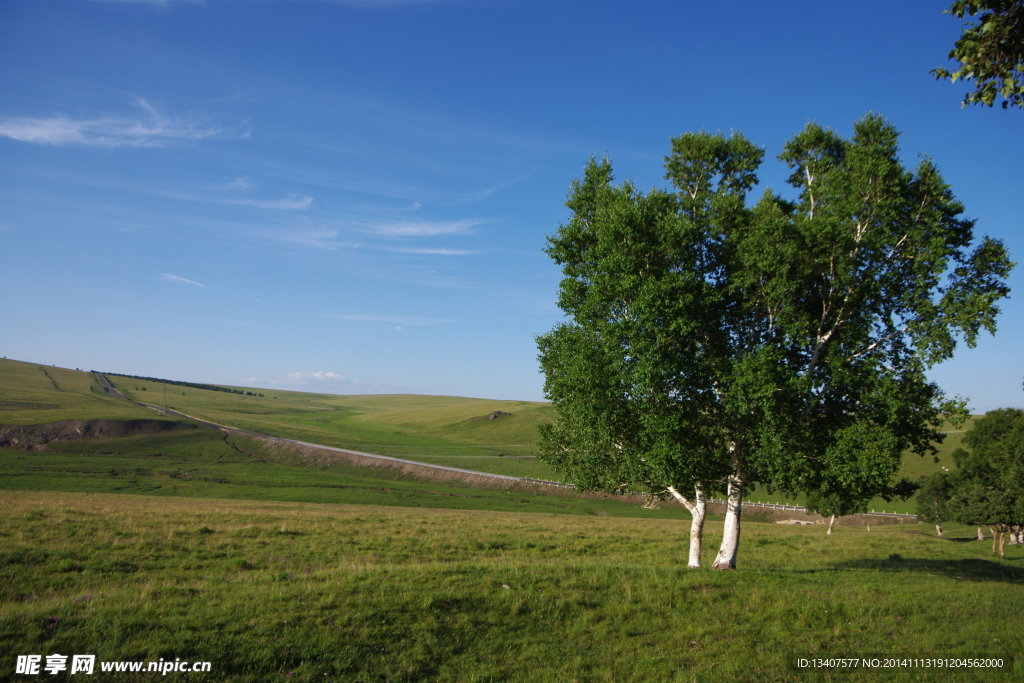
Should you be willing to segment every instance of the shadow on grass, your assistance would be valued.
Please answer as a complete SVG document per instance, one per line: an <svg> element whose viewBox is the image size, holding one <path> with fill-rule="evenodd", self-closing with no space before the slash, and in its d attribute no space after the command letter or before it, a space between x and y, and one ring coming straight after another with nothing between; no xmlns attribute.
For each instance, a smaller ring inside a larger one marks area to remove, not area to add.
<svg viewBox="0 0 1024 683"><path fill-rule="evenodd" d="M870 569L886 572L919 572L931 575L973 581L998 582L1024 584L1024 568L1010 566L993 561L980 559L942 560L903 558L895 553L887 559L865 559L836 563L831 566L835 569Z"/></svg>

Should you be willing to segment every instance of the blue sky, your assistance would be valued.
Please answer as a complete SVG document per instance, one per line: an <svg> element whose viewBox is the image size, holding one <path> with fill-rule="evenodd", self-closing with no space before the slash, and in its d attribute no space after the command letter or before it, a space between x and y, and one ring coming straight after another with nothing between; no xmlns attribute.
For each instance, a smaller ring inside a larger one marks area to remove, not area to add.
<svg viewBox="0 0 1024 683"><path fill-rule="evenodd" d="M0 355L35 362L195 381L345 393L401 392L541 400L542 386L533 338L562 318L555 304L559 272L542 252L545 237L569 216L562 202L590 154L609 154L620 179L633 178L642 188L661 184L669 137L693 130L740 130L769 152L760 181L785 193L786 171L773 155L811 119L847 134L854 119L878 111L903 131L902 150L908 164L924 153L933 158L983 233L1005 240L1016 260L1024 260L1024 112L959 107L966 86L934 81L928 70L943 64L960 28L941 2L641 2L494 0L376 0L4 1L0 16L0 244L3 250ZM1024 293L1003 305L999 334L932 372L947 392L970 397L972 407L1022 406ZM1010 282L1016 291L1024 284L1020 267Z"/></svg>

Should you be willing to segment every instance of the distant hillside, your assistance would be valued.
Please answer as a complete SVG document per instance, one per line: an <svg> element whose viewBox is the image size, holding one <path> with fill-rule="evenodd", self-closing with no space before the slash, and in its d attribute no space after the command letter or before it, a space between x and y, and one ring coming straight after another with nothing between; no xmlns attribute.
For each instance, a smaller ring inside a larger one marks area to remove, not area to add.
<svg viewBox="0 0 1024 683"><path fill-rule="evenodd" d="M267 434L345 448L489 472L549 479L558 478L545 464L535 460L538 424L553 419L553 408L547 403L414 395L347 396L222 386L104 373L108 380L130 400L157 405L165 395L167 407L207 420ZM70 419L122 419L153 418L153 410L108 397L92 373L0 359L0 424L32 424Z"/></svg>
<svg viewBox="0 0 1024 683"><path fill-rule="evenodd" d="M106 378L130 400L159 405L165 391L167 407L222 424L281 437L479 471L552 480L561 480L547 465L535 459L537 451L537 425L554 419L554 409L548 403L415 395L378 395L350 396L231 387L210 392L208 385L155 380L110 374ZM19 425L70 419L153 419L153 410L109 398L91 373L0 359L0 424ZM931 457L906 456L900 474L915 480L944 468L954 469L951 453L960 443L963 431L950 432L940 450L937 464ZM747 500L800 503L803 499L754 489L748 492ZM914 501L886 503L879 498L870 505L879 510L914 512Z"/></svg>

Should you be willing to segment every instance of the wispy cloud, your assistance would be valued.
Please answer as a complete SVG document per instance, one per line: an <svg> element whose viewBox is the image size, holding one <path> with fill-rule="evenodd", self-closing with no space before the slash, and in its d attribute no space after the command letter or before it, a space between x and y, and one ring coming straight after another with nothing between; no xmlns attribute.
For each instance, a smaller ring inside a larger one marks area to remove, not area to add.
<svg viewBox="0 0 1024 683"><path fill-rule="evenodd" d="M165 281L191 285L207 289L207 286L202 284L173 274L163 273L163 278Z"/></svg>
<svg viewBox="0 0 1024 683"><path fill-rule="evenodd" d="M312 0L330 4L334 4L357 7L397 6L406 5L418 5L441 4L447 0Z"/></svg>
<svg viewBox="0 0 1024 683"><path fill-rule="evenodd" d="M338 230L329 228L314 228L295 230L266 232L262 233L264 237L280 241L293 243L321 249L335 249L341 247L352 247L357 245L343 242L337 239Z"/></svg>
<svg viewBox="0 0 1024 683"><path fill-rule="evenodd" d="M244 177L239 177L224 186L226 189L239 190L247 190L251 188L252 184L251 179Z"/></svg>
<svg viewBox="0 0 1024 683"><path fill-rule="evenodd" d="M119 118L108 116L90 119L77 119L64 115L56 115L50 118L8 117L0 118L0 136L37 144L98 146L111 148L128 146L141 147L163 146L173 141L184 140L197 140L222 134L222 130L190 117L170 117L161 113L145 99L138 98L135 103L145 112L145 116L138 118Z"/></svg>
<svg viewBox="0 0 1024 683"><path fill-rule="evenodd" d="M262 233L264 237L280 241L296 243L323 249L356 248L393 253L458 256L476 254L482 252L448 247L411 247L397 246L394 241L406 238L421 238L471 233L470 228L483 221L464 220L451 222L341 222L330 222L326 225L313 227L299 223L295 229L266 231ZM347 239L339 238L343 231L349 235L363 233L363 239ZM224 200L225 203L259 205L265 204L238 200ZM307 199L311 202L312 198L304 197L302 201L293 197L297 209ZM339 226L333 228L332 223Z"/></svg>
<svg viewBox="0 0 1024 683"><path fill-rule="evenodd" d="M231 199L215 200L221 203L236 205L243 205L276 210L299 210L308 208L315 199L311 196L294 193L289 193L287 198L275 200L235 200Z"/></svg>
<svg viewBox="0 0 1024 683"><path fill-rule="evenodd" d="M152 194L177 200L203 202L235 206L250 206L274 210L302 210L310 207L315 200L312 196L291 192L283 199L246 199L212 196L206 193L187 191L172 191L160 189L161 190L148 190ZM235 190L247 190L247 179L239 179L220 188Z"/></svg>
<svg viewBox="0 0 1024 683"><path fill-rule="evenodd" d="M320 2L347 6L362 7L439 4L447 0L307 0L313 2ZM145 4L163 7L175 4L206 4L206 0L94 0L94 2L105 3L124 3Z"/></svg>
<svg viewBox="0 0 1024 683"><path fill-rule="evenodd" d="M430 325L448 323L453 323L453 320L432 318L391 316L371 315L338 315L328 314L323 317L346 320L389 323L403 325Z"/></svg>
<svg viewBox="0 0 1024 683"><path fill-rule="evenodd" d="M94 0L95 2L106 3L123 3L146 4L157 6L168 6L177 3L192 4L196 4L200 5L205 4L205 0Z"/></svg>
<svg viewBox="0 0 1024 683"><path fill-rule="evenodd" d="M431 255L473 255L483 253L478 251L465 250L461 249L437 248L402 248L400 249L393 249L389 250L399 253Z"/></svg>
<svg viewBox="0 0 1024 683"><path fill-rule="evenodd" d="M483 222L476 220L461 220L456 221L384 222L366 225L368 229L375 234L392 237L422 237L442 235L465 234L471 232L471 228Z"/></svg>

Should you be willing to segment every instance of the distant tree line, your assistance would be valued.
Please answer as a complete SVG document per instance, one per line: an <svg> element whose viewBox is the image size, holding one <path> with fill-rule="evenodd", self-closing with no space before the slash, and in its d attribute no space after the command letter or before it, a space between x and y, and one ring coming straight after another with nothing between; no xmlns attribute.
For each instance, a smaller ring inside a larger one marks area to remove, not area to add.
<svg viewBox="0 0 1024 683"><path fill-rule="evenodd" d="M135 376L125 374L106 372L101 373L101 374L135 379L172 385L183 386L198 389L223 392L227 393L258 397L264 397L263 393L257 393L213 385L170 380L150 377Z"/></svg>
<svg viewBox="0 0 1024 683"><path fill-rule="evenodd" d="M1004 557L1003 547L1008 533L1012 544L1020 543L1024 524L1024 409L1000 409L988 413L975 421L962 440L971 450L959 448L952 454L958 468L950 472L938 473L923 481L917 497L919 520L934 523L940 536L942 523L948 521L965 524L989 526L993 538L993 551Z"/></svg>

